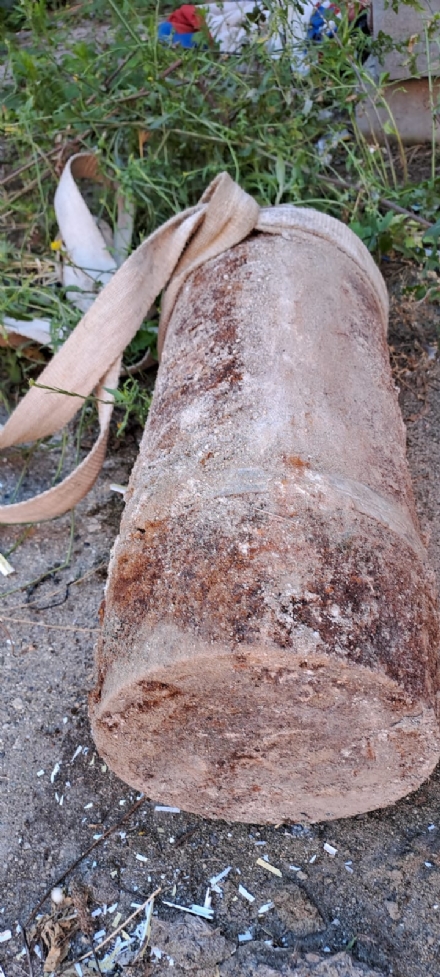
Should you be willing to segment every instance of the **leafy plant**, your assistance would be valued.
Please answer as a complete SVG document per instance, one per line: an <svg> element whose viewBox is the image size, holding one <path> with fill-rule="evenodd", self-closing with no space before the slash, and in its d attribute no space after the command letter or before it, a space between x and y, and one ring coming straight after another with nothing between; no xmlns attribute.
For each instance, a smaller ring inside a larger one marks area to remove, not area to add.
<svg viewBox="0 0 440 977"><path fill-rule="evenodd" d="M130 418L142 426L144 426L148 413L152 398L150 394L144 389L136 378L130 377L123 381L122 385L116 390L109 388L105 388L108 393L113 395L115 399L115 405L123 410L123 414L122 419L117 422L117 433L120 438L125 431Z"/></svg>
<svg viewBox="0 0 440 977"><path fill-rule="evenodd" d="M98 153L105 181L94 201L95 213L111 222L115 220L115 187L137 205L134 245L172 215L196 202L210 180L224 168L263 205L289 202L314 206L345 220L379 259L396 251L429 270L437 263L440 181L434 164L428 177L414 185L405 179L407 163L402 146L395 151L387 139L383 147L363 139L356 121L356 105L365 100L384 106L386 75L374 88L364 63L373 42L342 15L336 36L307 46L308 74L296 70L296 57L305 55L303 42L293 56L289 45L280 46L273 57L273 36L289 34L289 3L270 1L272 37L267 24L249 22L248 43L240 54L225 57L202 30L199 44L191 50L171 47L157 40L157 26L168 8L149 0L92 0L84 24L84 9L63 7L53 10L45 0L20 0L19 13L31 34L19 37L10 30L4 30L4 74L0 116L8 167L2 218L6 244L0 251L0 274L5 284L0 300L0 314L26 318L38 315L51 319L54 346L61 342L79 319L59 283L52 245L57 233L53 204L54 189L65 159L74 152L90 148ZM120 434L125 431L129 415L144 418L149 398L138 379L128 378L118 395L122 416ZM156 323L145 323L125 355L130 365L154 346ZM12 377L17 353L1 351L4 371ZM435 226L428 231L417 222L420 214ZM387 127L390 137L396 130L391 115ZM377 48L391 42L380 38Z"/></svg>

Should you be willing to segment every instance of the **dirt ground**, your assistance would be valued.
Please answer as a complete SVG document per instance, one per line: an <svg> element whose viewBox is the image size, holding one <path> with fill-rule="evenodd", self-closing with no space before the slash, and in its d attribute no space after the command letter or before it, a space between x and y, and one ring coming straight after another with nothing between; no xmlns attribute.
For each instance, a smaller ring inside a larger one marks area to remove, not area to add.
<svg viewBox="0 0 440 977"><path fill-rule="evenodd" d="M149 950L136 962L131 947L119 961L129 975L194 974L200 977L295 974L299 977L360 977L372 971L404 977L440 977L440 773L438 769L419 791L391 808L347 820L318 824L284 824L274 827L208 821L188 814L156 810L155 798L142 798L111 774L94 749L87 717L87 694L93 684L93 653L110 549L117 533L123 501L109 486L127 483L141 431L132 429L122 440L114 436L97 486L71 516L33 527L23 538L23 527L2 529L1 551L7 554L17 573L2 582L0 645L2 676L0 761L1 794L0 863L0 977L38 977L43 967L33 948L28 956L21 927L32 937L30 914L51 914L50 898L39 907L40 900L59 879L74 902L83 933L65 930L72 960L89 951L95 930L95 945L106 938L157 889ZM402 267L386 267L392 298L392 355L408 429L408 453L423 531L427 534L432 564L440 582L440 370L436 355L436 308L415 304L402 295ZM60 447L54 442L50 449L39 448L19 489L18 499L41 488L56 467ZM7 499L23 470L23 453L14 449L0 459L0 483ZM209 886L213 910L207 922L168 905L202 906ZM89 974L95 966L92 955L67 974ZM57 921L73 914L70 902L61 905ZM132 934L144 910L122 932ZM106 838L101 835L126 817ZM107 973L115 962L101 964ZM217 883L211 880L230 869Z"/></svg>

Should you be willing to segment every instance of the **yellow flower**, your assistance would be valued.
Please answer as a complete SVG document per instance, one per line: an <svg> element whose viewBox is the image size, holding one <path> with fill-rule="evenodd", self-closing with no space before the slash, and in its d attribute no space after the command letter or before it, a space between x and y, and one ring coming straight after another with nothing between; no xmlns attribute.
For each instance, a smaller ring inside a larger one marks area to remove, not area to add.
<svg viewBox="0 0 440 977"><path fill-rule="evenodd" d="M51 251L55 251L55 252L60 250L62 246L62 242L61 239L57 239L53 241L52 241L50 245L50 247Z"/></svg>

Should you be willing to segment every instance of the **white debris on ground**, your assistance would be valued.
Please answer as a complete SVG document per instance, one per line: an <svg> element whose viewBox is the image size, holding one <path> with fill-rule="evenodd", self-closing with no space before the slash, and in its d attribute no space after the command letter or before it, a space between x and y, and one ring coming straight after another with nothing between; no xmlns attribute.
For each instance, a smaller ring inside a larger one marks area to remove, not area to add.
<svg viewBox="0 0 440 977"><path fill-rule="evenodd" d="M229 866L226 868L216 876L212 877L209 881L211 886L214 891L221 892L221 890L219 887L219 883L223 881L229 874L231 870L231 866Z"/></svg>
<svg viewBox="0 0 440 977"><path fill-rule="evenodd" d="M335 857L337 853L337 849L333 846L330 844L326 842L323 846L324 851L331 857Z"/></svg>
<svg viewBox="0 0 440 977"><path fill-rule="evenodd" d="M61 768L60 766L60 762L57 761L50 775L50 781L53 785L55 779L59 773Z"/></svg>
<svg viewBox="0 0 440 977"><path fill-rule="evenodd" d="M208 920L213 920L214 916L214 911L212 907L200 906L196 904L193 904L189 907L182 906L175 903L170 902L166 900L162 900L162 904L175 909L197 916L204 918Z"/></svg>
<svg viewBox="0 0 440 977"><path fill-rule="evenodd" d="M0 552L0 573L4 576L8 576L15 573L15 569Z"/></svg>
<svg viewBox="0 0 440 977"><path fill-rule="evenodd" d="M216 918L218 908L229 901L247 904L249 921L235 938L235 947L263 939L257 927L264 927L266 915L279 912L278 887L283 876L300 882L307 877L303 869L304 865L314 865L320 854L316 844L306 852L300 865L284 863L278 867L266 853L268 842L258 832L249 834L250 842L261 850L261 858L251 857L251 875L246 874L246 865L227 864L210 877L206 871L205 894L197 901L186 900L177 881L165 883L145 902L132 901L127 917L120 910L117 899L108 904L103 900L87 907L88 918L95 923L98 931L85 934L94 948L78 957L83 947L76 941L83 927L78 925L77 907L72 904L68 883L54 886L51 892L51 910L49 915L36 917L37 930L52 920L56 931L63 919L74 921L73 929L68 931L63 967L69 971L69 977L91 977L96 974L97 964L102 973L109 977L119 973L121 967L129 967L143 958L174 968L176 952L151 937L152 924L177 929L181 918L183 926L221 923L221 914ZM151 805L151 813L158 821L157 831L171 844L178 842L181 835L176 822L182 812L179 807L163 804ZM75 785L74 769L80 772L81 764L96 766L106 773L106 765L101 764L96 753L79 744L72 748L68 762L73 789ZM141 901L144 884L151 884L156 869L153 855L131 849L132 865L137 864L139 872L145 871L142 881L132 887L133 894L138 891ZM92 799L84 798L82 809L86 816L82 822L96 831L92 835L93 842L98 845L105 834L100 819L98 800L92 794ZM31 935L30 950L46 967L50 950L42 939ZM58 759L48 771L48 780L53 785L61 785L64 760ZM122 798L116 802L121 809L121 820L115 827L126 828L124 822L130 815L130 799ZM165 922L156 916L162 906L174 911L172 923ZM265 875L263 901L258 901L258 884L253 873ZM129 844L128 830L114 830L114 835L124 846ZM331 859L337 855L337 848L326 842L322 849ZM10 929L0 933L0 944L13 939ZM54 790L55 801L62 807L64 795ZM160 826L169 824L168 816L177 818L172 829ZM296 828L283 833L295 838L300 828ZM353 873L351 859L344 863L347 872ZM27 950L22 946L16 958L25 958ZM43 778L46 771L42 768L36 775ZM426 826L428 831L436 830L434 824ZM273 939L263 940L268 945L273 945ZM119 874L114 869L110 874L112 878ZM210 932L217 933L217 928L211 925ZM142 799L142 795L136 795L136 804ZM307 829L301 828L301 839ZM94 860L91 865L92 869L98 864ZM251 877L255 880L248 888Z"/></svg>
<svg viewBox="0 0 440 977"><path fill-rule="evenodd" d="M250 893L245 887L240 884L238 888L238 891L241 896L249 902L252 903L255 901L255 896Z"/></svg>
<svg viewBox="0 0 440 977"><path fill-rule="evenodd" d="M180 808L162 805L156 805L154 809L155 812L157 812L179 814L181 813Z"/></svg>
<svg viewBox="0 0 440 977"><path fill-rule="evenodd" d="M270 911L274 906L274 902L270 901L261 906L258 911L258 916L265 914Z"/></svg>
<svg viewBox="0 0 440 977"><path fill-rule="evenodd" d="M64 891L61 886L57 886L52 889L50 896L53 903L57 906L61 905L65 901L65 896Z"/></svg>

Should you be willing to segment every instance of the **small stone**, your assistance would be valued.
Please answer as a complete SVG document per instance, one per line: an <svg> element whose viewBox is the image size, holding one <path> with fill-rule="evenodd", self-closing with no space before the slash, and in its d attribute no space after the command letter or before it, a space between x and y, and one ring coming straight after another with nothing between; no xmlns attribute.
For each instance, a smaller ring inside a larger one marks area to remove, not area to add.
<svg viewBox="0 0 440 977"><path fill-rule="evenodd" d="M22 699L19 697L17 697L12 700L12 706L16 711L20 711L24 709L24 705Z"/></svg>
<svg viewBox="0 0 440 977"><path fill-rule="evenodd" d="M286 889L272 895L272 899L278 917L285 928L296 937L303 937L325 930L325 924L319 912L301 888L295 885L290 889Z"/></svg>
<svg viewBox="0 0 440 977"><path fill-rule="evenodd" d="M235 951L236 947L232 942L228 942L217 929L211 929L203 920L186 917L169 922L153 918L151 924L151 945L173 959L176 969L183 973L199 973L214 974L219 969L216 965L228 959Z"/></svg>
<svg viewBox="0 0 440 977"><path fill-rule="evenodd" d="M398 903L394 901L386 900L385 902L385 906L390 917L394 920L398 920L400 917L400 912L399 908Z"/></svg>

